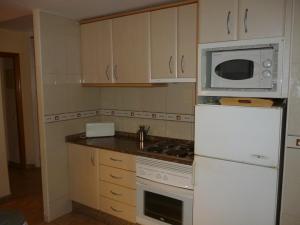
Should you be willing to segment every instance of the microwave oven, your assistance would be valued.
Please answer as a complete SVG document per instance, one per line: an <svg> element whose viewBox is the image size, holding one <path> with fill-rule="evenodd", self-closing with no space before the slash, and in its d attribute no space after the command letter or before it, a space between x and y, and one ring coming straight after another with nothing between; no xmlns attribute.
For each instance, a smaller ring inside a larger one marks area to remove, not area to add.
<svg viewBox="0 0 300 225"><path fill-rule="evenodd" d="M244 88L271 89L273 84L273 79L276 73L276 70L274 64L275 58L274 54L275 50L271 48L264 48L260 49L235 50L231 51L220 51L212 52L211 61L211 88L237 88L239 89Z"/></svg>
<svg viewBox="0 0 300 225"><path fill-rule="evenodd" d="M275 39L247 40L204 44L200 44L198 54L199 54L198 71L198 96L227 96L250 97L258 97L281 98L287 96L288 84L288 56L284 43L284 39Z"/></svg>

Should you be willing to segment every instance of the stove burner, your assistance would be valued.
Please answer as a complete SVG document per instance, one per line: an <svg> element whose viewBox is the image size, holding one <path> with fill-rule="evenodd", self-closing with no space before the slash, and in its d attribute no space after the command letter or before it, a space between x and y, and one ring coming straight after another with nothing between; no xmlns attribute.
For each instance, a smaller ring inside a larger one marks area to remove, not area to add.
<svg viewBox="0 0 300 225"><path fill-rule="evenodd" d="M152 153L163 154L174 157L179 158L192 158L194 154L193 149L194 151L193 144L191 143L184 143L176 141L162 141L155 144L148 146L145 149L144 147L144 151Z"/></svg>

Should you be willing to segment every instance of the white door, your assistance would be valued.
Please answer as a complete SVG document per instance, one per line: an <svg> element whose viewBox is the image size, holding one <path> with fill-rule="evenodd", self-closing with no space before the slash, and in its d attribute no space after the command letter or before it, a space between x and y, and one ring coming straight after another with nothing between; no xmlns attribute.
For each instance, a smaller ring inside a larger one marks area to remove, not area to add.
<svg viewBox="0 0 300 225"><path fill-rule="evenodd" d="M246 164L195 156L196 165L195 170L195 175L193 225L275 225L277 194L277 171L276 169Z"/></svg>
<svg viewBox="0 0 300 225"><path fill-rule="evenodd" d="M195 154L205 156L222 159L268 166L277 167L278 165L279 154L281 138L281 127L282 109L277 107L272 108L254 107L226 106L218 105L197 105L195 113Z"/></svg>
<svg viewBox="0 0 300 225"><path fill-rule="evenodd" d="M239 39L267 38L270 37L283 36L284 32L284 28L285 0L239 0Z"/></svg>
<svg viewBox="0 0 300 225"><path fill-rule="evenodd" d="M184 6L178 7L178 55L177 59L178 61L177 65L178 77L181 78L196 78L196 61L197 43L196 39L197 35L196 36L197 18L197 4L190 4Z"/></svg>
<svg viewBox="0 0 300 225"><path fill-rule="evenodd" d="M200 43L207 43L223 41L236 40L237 38L237 28L238 6L238 0L199 0L199 24L200 36L199 34Z"/></svg>
<svg viewBox="0 0 300 225"><path fill-rule="evenodd" d="M158 10L151 13L151 34L151 78L153 79L176 78L177 74L177 12L177 8L167 8L169 9Z"/></svg>

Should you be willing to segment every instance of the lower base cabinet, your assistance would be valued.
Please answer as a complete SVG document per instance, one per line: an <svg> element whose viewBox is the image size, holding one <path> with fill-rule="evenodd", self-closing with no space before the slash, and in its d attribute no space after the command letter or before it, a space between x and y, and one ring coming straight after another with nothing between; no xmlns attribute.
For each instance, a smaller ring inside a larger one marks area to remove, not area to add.
<svg viewBox="0 0 300 225"><path fill-rule="evenodd" d="M136 184L135 161L135 156L127 154L114 152L105 150L101 150L99 156L100 168L99 166L100 186L99 184L100 195L99 202L100 210L104 212L136 224Z"/></svg>
<svg viewBox="0 0 300 225"><path fill-rule="evenodd" d="M136 189L135 156L128 154L74 144L69 144L68 147L69 154L70 196L71 200L93 209L99 210L132 223L136 223Z"/></svg>

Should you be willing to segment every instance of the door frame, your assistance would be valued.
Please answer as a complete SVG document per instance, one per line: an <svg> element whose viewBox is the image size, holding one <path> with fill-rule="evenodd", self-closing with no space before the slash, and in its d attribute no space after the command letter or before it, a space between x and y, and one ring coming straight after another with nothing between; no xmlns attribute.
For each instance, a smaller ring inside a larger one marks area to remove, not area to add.
<svg viewBox="0 0 300 225"><path fill-rule="evenodd" d="M14 74L15 78L16 92L16 99L17 119L18 132L19 140L19 148L20 166L23 168L27 167L26 166L26 159L25 138L24 122L23 111L22 90L21 80L20 63L20 55L17 53L4 52L0 52L0 57L10 58L13 59Z"/></svg>

